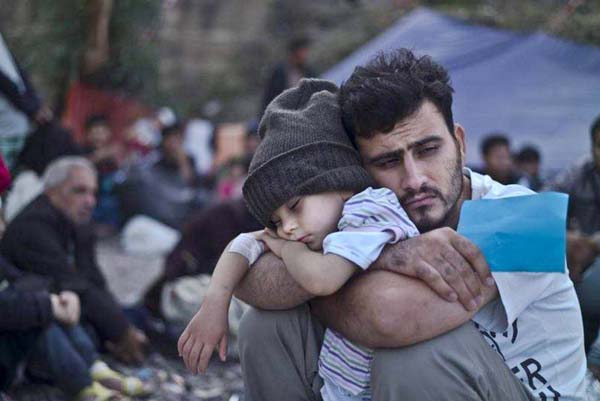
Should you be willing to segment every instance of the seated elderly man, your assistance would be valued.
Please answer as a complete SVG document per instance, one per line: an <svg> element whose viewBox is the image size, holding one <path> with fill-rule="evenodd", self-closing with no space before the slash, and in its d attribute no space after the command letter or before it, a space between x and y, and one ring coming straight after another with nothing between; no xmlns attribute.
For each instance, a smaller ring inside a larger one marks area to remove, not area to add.
<svg viewBox="0 0 600 401"><path fill-rule="evenodd" d="M143 358L142 347L147 340L143 333L133 327L126 318L121 308L107 288L105 280L97 265L95 251L95 240L89 224L96 202L97 176L93 165L86 159L79 157L64 157L51 163L43 176L44 192L23 209L8 226L0 246L0 253L11 263L23 271L40 274L47 279L49 290L55 293L66 290L75 292L81 299L82 320L93 327L100 341L118 358L127 363L140 362Z"/></svg>

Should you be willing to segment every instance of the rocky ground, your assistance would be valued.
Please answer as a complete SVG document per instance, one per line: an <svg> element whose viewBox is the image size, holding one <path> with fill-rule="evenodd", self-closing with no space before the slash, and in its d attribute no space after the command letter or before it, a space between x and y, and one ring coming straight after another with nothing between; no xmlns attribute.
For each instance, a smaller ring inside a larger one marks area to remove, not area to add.
<svg viewBox="0 0 600 401"><path fill-rule="evenodd" d="M183 364L176 356L175 343L162 338L151 337L154 341L146 361L141 367L126 367L111 360L107 360L113 367L126 374L136 376L148 382L152 390L146 400L165 401L207 400L214 401L238 401L243 399L243 386L240 367L234 352L229 355L228 362L222 363L216 359L212 362L206 375L202 376L195 376L188 373ZM163 258L159 256L129 255L123 251L117 239L113 239L101 241L98 247L98 261L106 276L110 288L120 302L125 306L131 306L137 302L145 290L159 274L162 267ZM66 401L67 399L60 391L48 385L25 382L15 388L11 393L15 401Z"/></svg>

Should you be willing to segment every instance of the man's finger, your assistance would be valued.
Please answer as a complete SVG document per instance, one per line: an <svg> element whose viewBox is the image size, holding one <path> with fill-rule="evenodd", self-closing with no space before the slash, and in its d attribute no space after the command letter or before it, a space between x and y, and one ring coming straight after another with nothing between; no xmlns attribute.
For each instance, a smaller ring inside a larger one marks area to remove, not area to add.
<svg viewBox="0 0 600 401"><path fill-rule="evenodd" d="M441 257L438 257L434 262L443 279L457 294L459 302L468 310L474 310L477 306L471 293L455 268Z"/></svg>
<svg viewBox="0 0 600 401"><path fill-rule="evenodd" d="M441 253L442 256L448 264L452 265L470 292L473 299L481 295L481 291L482 283L478 274L474 271L466 260L462 256L459 252L449 245Z"/></svg>
<svg viewBox="0 0 600 401"><path fill-rule="evenodd" d="M457 294L454 291L442 277L436 269L424 262L416 267L415 271L416 277L423 281L441 297L451 302L455 302L458 298Z"/></svg>
<svg viewBox="0 0 600 401"><path fill-rule="evenodd" d="M489 287L493 287L495 283L490 271L487 261L477 246L463 236L457 234L451 237L451 243L458 252L460 252L463 257L475 271L479 276L480 280Z"/></svg>

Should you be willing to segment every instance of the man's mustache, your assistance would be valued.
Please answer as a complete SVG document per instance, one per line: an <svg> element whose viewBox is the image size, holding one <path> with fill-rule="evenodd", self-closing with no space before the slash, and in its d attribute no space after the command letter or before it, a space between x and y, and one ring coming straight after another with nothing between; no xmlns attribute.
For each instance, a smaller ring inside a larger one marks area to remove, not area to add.
<svg viewBox="0 0 600 401"><path fill-rule="evenodd" d="M424 196L431 196L439 198L442 200L445 200L442 194L438 189L427 186L423 186L417 191L409 191L403 196L399 199L400 203L403 205L410 202L414 199L423 197Z"/></svg>

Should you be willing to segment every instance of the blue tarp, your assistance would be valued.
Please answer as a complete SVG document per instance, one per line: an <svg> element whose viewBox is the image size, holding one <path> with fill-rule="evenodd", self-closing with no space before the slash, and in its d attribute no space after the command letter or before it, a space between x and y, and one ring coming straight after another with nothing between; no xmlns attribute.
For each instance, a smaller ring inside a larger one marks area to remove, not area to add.
<svg viewBox="0 0 600 401"><path fill-rule="evenodd" d="M376 53L407 47L421 55L430 55L449 70L455 92L453 109L456 122L465 126L467 146L467 163L476 166L480 165L479 147L481 138L493 131L505 132L511 139L514 151L526 144L532 144L541 149L543 168L551 170L561 169L584 156L591 155L589 128L594 118L600 114L600 48L578 44L556 38L540 32L524 34L471 24L424 8L418 8L401 18L397 23L326 72L321 76L339 84L348 78L356 66L366 64Z"/></svg>

